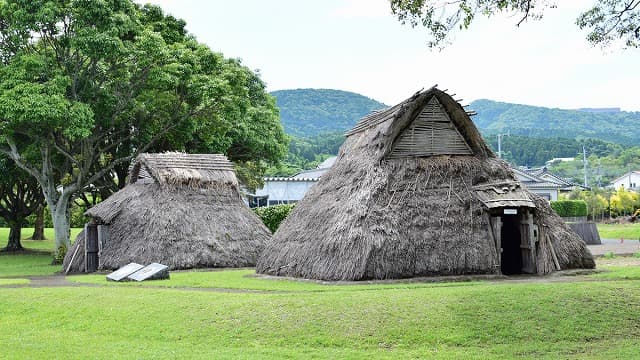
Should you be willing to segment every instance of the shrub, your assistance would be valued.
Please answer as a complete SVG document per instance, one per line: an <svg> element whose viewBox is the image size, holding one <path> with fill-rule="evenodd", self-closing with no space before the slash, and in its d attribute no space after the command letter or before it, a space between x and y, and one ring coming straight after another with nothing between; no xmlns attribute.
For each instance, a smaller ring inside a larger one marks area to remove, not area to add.
<svg viewBox="0 0 640 360"><path fill-rule="evenodd" d="M587 203L583 200L559 200L557 201L552 201L551 206L558 215L562 217L580 217L587 216Z"/></svg>
<svg viewBox="0 0 640 360"><path fill-rule="evenodd" d="M281 222L287 217L290 212L295 206L295 204L284 204L280 205L276 205L267 207L261 207L253 209L256 214L260 217L263 222L271 231L273 234L277 230Z"/></svg>

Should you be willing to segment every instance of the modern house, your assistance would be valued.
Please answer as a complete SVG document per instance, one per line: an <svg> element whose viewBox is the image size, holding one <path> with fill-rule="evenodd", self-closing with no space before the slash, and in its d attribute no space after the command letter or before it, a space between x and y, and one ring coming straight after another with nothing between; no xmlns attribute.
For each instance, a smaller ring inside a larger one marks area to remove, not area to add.
<svg viewBox="0 0 640 360"><path fill-rule="evenodd" d="M612 181L613 186L616 190L622 187L628 190L632 190L637 191L640 189L640 170L637 170L628 172Z"/></svg>
<svg viewBox="0 0 640 360"><path fill-rule="evenodd" d="M533 168L521 168L513 168L514 173L520 182L530 191L550 201L558 200L559 194L563 192L569 192L577 188L580 189L589 189L581 185L574 183L548 171L547 167Z"/></svg>

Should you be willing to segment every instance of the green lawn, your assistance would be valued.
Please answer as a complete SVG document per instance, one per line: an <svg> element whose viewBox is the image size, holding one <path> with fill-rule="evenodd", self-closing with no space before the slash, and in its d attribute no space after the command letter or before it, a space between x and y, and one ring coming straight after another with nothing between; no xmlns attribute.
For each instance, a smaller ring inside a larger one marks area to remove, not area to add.
<svg viewBox="0 0 640 360"><path fill-rule="evenodd" d="M23 229L21 242L24 248L33 251L27 254L20 254L16 255L8 253L0 253L0 278L5 277L42 275L50 275L57 272L62 268L58 265L54 266L51 265L52 259L51 253L54 247L54 238L53 229L48 228L44 230L47 240L39 241L25 240L32 235L33 229ZM0 228L0 237L5 244L0 247L5 247L9 232L9 228ZM73 240L82 229L73 228L71 231L71 236Z"/></svg>
<svg viewBox="0 0 640 360"><path fill-rule="evenodd" d="M15 255L0 253L0 278L7 277L29 276L40 275L51 275L61 270L61 265L51 265L52 261L52 256L48 253L34 253L19 255Z"/></svg>
<svg viewBox="0 0 640 360"><path fill-rule="evenodd" d="M597 224L598 231L601 238L619 239L620 238L637 240L640 239L640 223L634 223L632 224Z"/></svg>
<svg viewBox="0 0 640 360"><path fill-rule="evenodd" d="M106 282L104 275L80 275L67 277L75 286L35 288L14 286L27 283L26 276L51 274L61 267L48 265L50 254L0 255L0 342L3 346L0 359L60 358L65 359L119 359L230 358L261 359L336 358L359 359L383 358L502 359L508 358L549 359L636 359L640 349L637 336L640 326L640 259L632 257L598 258L598 267L604 272L572 279L528 282L492 281L422 283L329 284L257 277L252 269L213 271L174 271L170 280L129 283Z"/></svg>
<svg viewBox="0 0 640 360"><path fill-rule="evenodd" d="M317 358L369 359L374 358L498 359L513 358L542 359L635 359L640 351L638 320L640 316L640 258L618 257L613 259L598 258L598 265L604 272L559 282L555 280L530 282L496 281L330 285L306 281L278 280L255 277L252 269L216 271L172 272L170 280L138 283L107 283L103 274L67 277L78 286L41 288L19 288L4 286L13 280L0 278L0 328L12 331L0 331L1 359L62 358L66 359L103 358L115 359L234 358L246 359ZM5 266L4 273L11 272L18 276L21 268L17 259L13 266Z"/></svg>
<svg viewBox="0 0 640 360"><path fill-rule="evenodd" d="M54 354L59 358L86 358L89 350L92 358L343 358L519 358L634 359L639 352L637 320L640 313L640 285L635 281L605 281L597 282L531 284L506 284L485 283L468 286L376 289L341 289L336 291L281 293L227 293L134 287L22 288L5 288L0 293L0 308L11 310L0 312L0 325L9 331L0 332L0 342L18 358L47 358Z"/></svg>
<svg viewBox="0 0 640 360"><path fill-rule="evenodd" d="M164 280L141 282L108 282L105 275L83 275L67 276L68 280L79 283L96 284L107 286L139 286L146 287L189 288L238 289L258 291L283 291L294 292L303 291L308 292L350 290L373 290L395 288L416 288L449 286L471 286L479 282L447 282L425 283L403 282L387 284L382 283L366 284L345 284L341 285L331 284L323 284L318 282L256 277L254 269L242 269L238 270L210 271L194 271L172 272L169 280Z"/></svg>
<svg viewBox="0 0 640 360"><path fill-rule="evenodd" d="M28 284L29 282L29 280L27 279L13 278L8 279L0 278L0 286L5 285L15 285Z"/></svg>

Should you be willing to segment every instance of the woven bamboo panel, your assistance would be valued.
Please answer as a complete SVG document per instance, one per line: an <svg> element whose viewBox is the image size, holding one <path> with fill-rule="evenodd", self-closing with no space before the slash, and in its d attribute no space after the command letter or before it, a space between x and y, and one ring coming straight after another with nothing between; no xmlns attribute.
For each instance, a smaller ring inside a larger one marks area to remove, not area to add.
<svg viewBox="0 0 640 360"><path fill-rule="evenodd" d="M393 149L389 156L393 158L415 156L427 156L444 154L457 155L471 155L472 151L441 105L437 98L434 96L420 113L409 127L396 139Z"/></svg>

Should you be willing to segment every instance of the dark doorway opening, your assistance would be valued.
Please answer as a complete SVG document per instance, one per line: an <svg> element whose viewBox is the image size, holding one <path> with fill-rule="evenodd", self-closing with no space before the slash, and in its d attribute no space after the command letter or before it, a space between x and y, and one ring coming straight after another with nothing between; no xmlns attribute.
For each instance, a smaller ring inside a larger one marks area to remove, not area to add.
<svg viewBox="0 0 640 360"><path fill-rule="evenodd" d="M506 275L521 274L522 272L522 257L520 245L521 241L520 222L518 215L502 215L501 242L501 272Z"/></svg>

